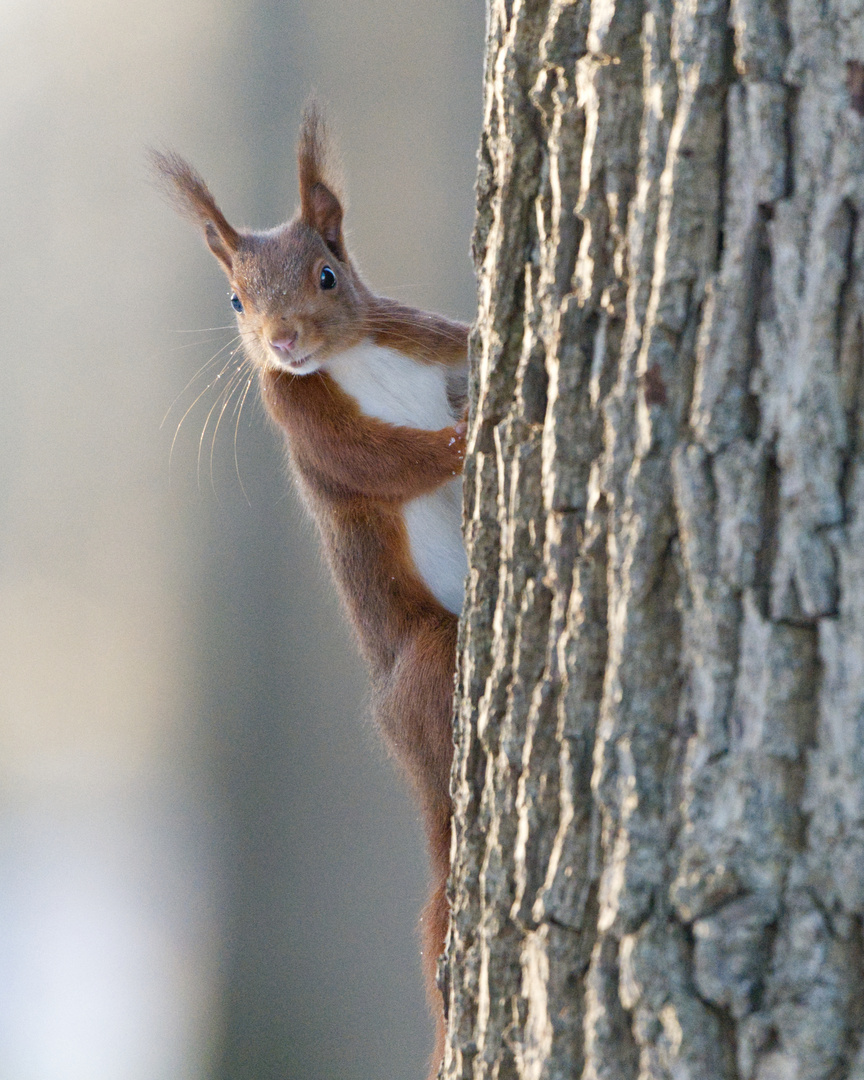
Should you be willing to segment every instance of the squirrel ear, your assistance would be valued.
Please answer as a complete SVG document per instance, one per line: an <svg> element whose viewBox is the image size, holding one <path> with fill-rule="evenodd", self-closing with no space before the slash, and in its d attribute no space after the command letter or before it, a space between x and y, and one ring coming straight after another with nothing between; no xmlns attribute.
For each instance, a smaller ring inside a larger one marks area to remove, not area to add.
<svg viewBox="0 0 864 1080"><path fill-rule="evenodd" d="M241 241L239 233L228 223L200 175L186 162L176 154L154 151L150 153L152 167L161 186L177 210L184 216L203 228L208 246L229 274L232 266L232 256L239 248Z"/></svg>
<svg viewBox="0 0 864 1080"><path fill-rule="evenodd" d="M229 245L225 235L215 222L207 221L204 227L205 238L209 248L214 255L223 265L226 271L230 274L232 270L232 255L237 249L238 244ZM233 229L229 226L230 231L239 239Z"/></svg>
<svg viewBox="0 0 864 1080"><path fill-rule="evenodd" d="M346 259L342 231L343 208L340 199L334 192L325 167L328 149L325 127L317 105L314 100L306 106L298 140L298 171L301 205L300 219L310 227L317 231L331 251L341 260Z"/></svg>
<svg viewBox="0 0 864 1080"><path fill-rule="evenodd" d="M327 246L343 262L345 257L342 229L343 209L338 199L325 184L319 182L314 185L308 197L308 214L303 214L304 221L319 233Z"/></svg>

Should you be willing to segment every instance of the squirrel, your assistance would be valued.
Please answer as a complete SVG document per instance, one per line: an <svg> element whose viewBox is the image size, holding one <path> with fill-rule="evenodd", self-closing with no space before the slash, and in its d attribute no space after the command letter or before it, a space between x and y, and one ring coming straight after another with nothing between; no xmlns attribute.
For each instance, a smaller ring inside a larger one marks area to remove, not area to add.
<svg viewBox="0 0 864 1080"><path fill-rule="evenodd" d="M346 249L343 233L343 205L327 165L328 144L320 113L313 103L304 113L297 146L300 207L289 222L269 231L237 230L229 224L200 175L176 154L153 153L153 163L177 210L203 228L206 242L227 275L245 353L257 371L265 409L285 436L290 463L321 537L324 551L371 675L374 714L389 749L403 767L418 796L428 841L433 891L421 917L424 965L430 1004L436 1019L436 1044L430 1077L436 1076L443 1055L444 1011L435 976L450 922L446 886L450 863L452 712L458 622L467 567L461 528L461 485L467 414L467 326L372 294L360 278Z"/></svg>

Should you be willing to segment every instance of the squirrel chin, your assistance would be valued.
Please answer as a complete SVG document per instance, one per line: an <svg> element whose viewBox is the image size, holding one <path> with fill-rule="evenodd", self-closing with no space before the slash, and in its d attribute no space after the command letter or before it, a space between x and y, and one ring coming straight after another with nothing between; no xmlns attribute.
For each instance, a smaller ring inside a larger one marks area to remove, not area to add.
<svg viewBox="0 0 864 1080"><path fill-rule="evenodd" d="M276 371L282 371L294 375L305 375L310 374L320 369L322 365L322 361L312 355L308 355L300 359L290 361L271 355L269 358L269 366Z"/></svg>

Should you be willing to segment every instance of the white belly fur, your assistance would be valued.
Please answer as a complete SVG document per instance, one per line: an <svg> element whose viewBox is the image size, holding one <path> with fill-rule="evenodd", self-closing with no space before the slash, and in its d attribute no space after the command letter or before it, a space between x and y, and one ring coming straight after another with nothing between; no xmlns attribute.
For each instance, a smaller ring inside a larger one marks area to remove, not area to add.
<svg viewBox="0 0 864 1080"><path fill-rule="evenodd" d="M443 606L456 614L461 614L467 568L467 560L461 533L462 511L462 482L459 476L430 494L416 498L405 504L403 512L413 559L420 575L430 590Z"/></svg>
<svg viewBox="0 0 864 1080"><path fill-rule="evenodd" d="M421 363L399 352L367 342L327 360L324 367L345 392L356 400L362 412L391 424L437 431L455 423L447 395L446 369L439 365ZM443 606L457 614L461 612L467 563L461 531L462 480L458 477L431 493L407 502L404 507L404 517L412 556L418 572L430 590Z"/></svg>

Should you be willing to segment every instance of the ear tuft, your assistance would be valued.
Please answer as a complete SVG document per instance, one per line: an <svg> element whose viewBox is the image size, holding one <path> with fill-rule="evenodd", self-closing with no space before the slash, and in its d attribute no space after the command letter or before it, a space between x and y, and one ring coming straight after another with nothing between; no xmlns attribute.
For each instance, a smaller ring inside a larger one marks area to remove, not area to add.
<svg viewBox="0 0 864 1080"><path fill-rule="evenodd" d="M240 247L241 237L225 218L203 179L186 161L174 153L151 150L149 155L153 172L162 191L180 214L203 228L208 245L219 260L230 270L231 256Z"/></svg>
<svg viewBox="0 0 864 1080"><path fill-rule="evenodd" d="M330 161L331 153L323 119L317 101L311 100L305 108L298 141L298 172L301 206L300 219L310 227L317 231L331 251L341 260L346 258L342 233L343 208Z"/></svg>

